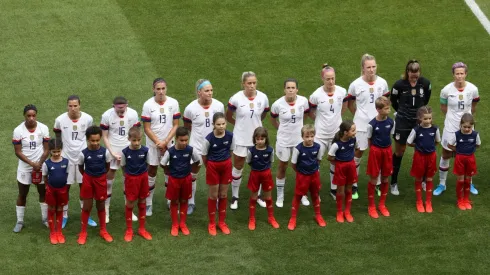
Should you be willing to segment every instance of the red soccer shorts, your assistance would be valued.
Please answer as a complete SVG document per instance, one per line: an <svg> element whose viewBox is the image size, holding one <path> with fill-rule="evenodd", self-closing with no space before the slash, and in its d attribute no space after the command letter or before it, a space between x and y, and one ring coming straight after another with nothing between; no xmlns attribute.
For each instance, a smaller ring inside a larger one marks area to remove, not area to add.
<svg viewBox="0 0 490 275"><path fill-rule="evenodd" d="M271 191L273 187L273 181L270 167L269 169L263 170L264 171L259 171L251 170L248 182L248 189L255 193L259 191L260 186L262 183L262 191L267 192L267 191Z"/></svg>
<svg viewBox="0 0 490 275"><path fill-rule="evenodd" d="M341 186L348 185L359 182L358 181L358 177L354 160L350 160L352 161L335 161L335 168L333 180L333 184Z"/></svg>
<svg viewBox="0 0 490 275"><path fill-rule="evenodd" d="M107 196L107 183L106 174L97 177L91 176L84 172L82 180L82 184L80 192L80 197L83 199L93 199L101 201L106 200Z"/></svg>
<svg viewBox="0 0 490 275"><path fill-rule="evenodd" d="M474 176L477 172L476 166L476 162L474 154L470 155L468 155L456 154L453 172L456 175L462 176L462 175L470 177Z"/></svg>
<svg viewBox="0 0 490 275"><path fill-rule="evenodd" d="M436 158L436 151L428 154L424 154L416 150L413 156L413 160L411 169L410 174L412 177L419 178L424 178L422 177L431 178L434 176L437 171Z"/></svg>
<svg viewBox="0 0 490 275"><path fill-rule="evenodd" d="M295 194L298 195L302 196L307 195L308 191L312 194L314 193L318 194L320 190L321 186L320 177L318 170L315 173L308 175L303 174L299 172L296 173L296 179Z"/></svg>
<svg viewBox="0 0 490 275"><path fill-rule="evenodd" d="M45 203L49 205L50 206L63 206L68 204L68 187L66 184L64 187L58 188L51 187L49 184L46 184Z"/></svg>
<svg viewBox="0 0 490 275"><path fill-rule="evenodd" d="M190 174L185 177L181 178L176 178L169 175L168 184L166 192L166 198L170 200L187 200L191 198L192 194L192 178Z"/></svg>
<svg viewBox="0 0 490 275"><path fill-rule="evenodd" d="M390 176L393 171L392 156L392 148L391 146L384 148L371 145L368 158L368 165L367 169L366 174L372 177L378 177L381 171L381 176L386 177Z"/></svg>
<svg viewBox="0 0 490 275"><path fill-rule="evenodd" d="M125 174L125 179L124 183L126 198L129 201L135 201L139 199L144 199L149 196L149 192L148 173L146 172L139 175L135 175Z"/></svg>
<svg viewBox="0 0 490 275"><path fill-rule="evenodd" d="M217 162L207 160L206 175L206 183L209 185L223 184L227 184L231 183L232 179L232 165L231 158L223 161Z"/></svg>

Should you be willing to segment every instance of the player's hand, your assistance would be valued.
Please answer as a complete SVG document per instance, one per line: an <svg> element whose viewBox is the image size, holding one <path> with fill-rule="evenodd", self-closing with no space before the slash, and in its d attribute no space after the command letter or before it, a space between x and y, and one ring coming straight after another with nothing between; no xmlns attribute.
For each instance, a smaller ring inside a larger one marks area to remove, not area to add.
<svg viewBox="0 0 490 275"><path fill-rule="evenodd" d="M160 141L156 144L157 148L158 148L163 151L165 151L167 147L167 141L166 143L163 139L163 141Z"/></svg>
<svg viewBox="0 0 490 275"><path fill-rule="evenodd" d="M121 157L122 158L120 154L115 153L111 153L115 160L117 161L121 161Z"/></svg>
<svg viewBox="0 0 490 275"><path fill-rule="evenodd" d="M41 169L41 163L37 162L34 162L30 165L32 166L34 171L40 171Z"/></svg>

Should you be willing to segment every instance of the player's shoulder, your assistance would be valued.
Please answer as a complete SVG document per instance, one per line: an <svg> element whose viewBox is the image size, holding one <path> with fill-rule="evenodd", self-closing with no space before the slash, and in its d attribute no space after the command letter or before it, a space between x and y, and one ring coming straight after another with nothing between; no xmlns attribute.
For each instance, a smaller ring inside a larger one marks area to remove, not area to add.
<svg viewBox="0 0 490 275"><path fill-rule="evenodd" d="M226 130L225 131L225 136L233 138L233 132ZM212 131L211 133L213 133Z"/></svg>
<svg viewBox="0 0 490 275"><path fill-rule="evenodd" d="M377 74L376 83L376 84L385 85L387 85L387 81L382 77L378 75Z"/></svg>
<svg viewBox="0 0 490 275"><path fill-rule="evenodd" d="M323 89L323 86L318 87L313 93L312 93L310 97L317 97L325 93Z"/></svg>
<svg viewBox="0 0 490 275"><path fill-rule="evenodd" d="M80 120L91 121L93 121L93 117L87 113L86 113L82 111L81 113Z"/></svg>
<svg viewBox="0 0 490 275"><path fill-rule="evenodd" d="M64 121L65 120L69 119L68 114L69 113L65 112L61 114L54 120L56 120L60 122Z"/></svg>
<svg viewBox="0 0 490 275"><path fill-rule="evenodd" d="M178 105L178 103L177 99L173 98L174 97L167 96L166 102L167 100L168 104L177 105Z"/></svg>
<svg viewBox="0 0 490 275"><path fill-rule="evenodd" d="M431 84L430 80L422 76L418 78L418 80L420 84L421 84L425 87L428 88Z"/></svg>
<svg viewBox="0 0 490 275"><path fill-rule="evenodd" d="M220 101L217 99L213 98L212 101L211 106L217 108L224 108L224 104Z"/></svg>
<svg viewBox="0 0 490 275"><path fill-rule="evenodd" d="M472 83L468 81L466 81L466 88L471 91L478 90L478 88Z"/></svg>
<svg viewBox="0 0 490 275"><path fill-rule="evenodd" d="M37 128L38 126L41 131L49 133L49 129L47 125L41 122L37 121Z"/></svg>
<svg viewBox="0 0 490 275"><path fill-rule="evenodd" d="M102 118L103 117L109 118L114 112L114 108L111 108L107 110L102 114Z"/></svg>
<svg viewBox="0 0 490 275"><path fill-rule="evenodd" d="M264 100L268 100L268 98L266 94L258 90L255 92L257 93L256 97L259 99Z"/></svg>
<svg viewBox="0 0 490 275"><path fill-rule="evenodd" d="M24 130L25 129L24 122L20 123L15 129L14 127L14 133L22 133Z"/></svg>
<svg viewBox="0 0 490 275"><path fill-rule="evenodd" d="M307 97L301 95L297 95L296 103L300 105L308 103L308 98L305 98Z"/></svg>
<svg viewBox="0 0 490 275"><path fill-rule="evenodd" d="M454 87L454 82L450 82L452 83L449 83L443 87L442 91L445 92L450 92Z"/></svg>
<svg viewBox="0 0 490 275"><path fill-rule="evenodd" d="M408 81L402 78L400 79L399 79L393 84L393 88L397 89L401 89L401 88L406 86L408 82Z"/></svg>
<svg viewBox="0 0 490 275"><path fill-rule="evenodd" d="M350 87L356 87L364 84L365 82L362 78L362 76L361 76L357 78L350 83Z"/></svg>
<svg viewBox="0 0 490 275"><path fill-rule="evenodd" d="M186 111L184 112L191 112L195 110L198 104L198 100L196 99L195 99L187 105L184 110Z"/></svg>
<svg viewBox="0 0 490 275"><path fill-rule="evenodd" d="M129 117L138 117L138 114L136 110L132 108L128 107L127 108L126 112Z"/></svg>
<svg viewBox="0 0 490 275"><path fill-rule="evenodd" d="M240 100L244 98L245 98L244 92L245 91L241 90L237 92L230 97L230 101L235 100Z"/></svg>
<svg viewBox="0 0 490 275"><path fill-rule="evenodd" d="M335 88L335 92L339 93L345 96L345 95L347 92L348 91L344 88L340 86L336 85L335 84L336 90Z"/></svg>
<svg viewBox="0 0 490 275"><path fill-rule="evenodd" d="M272 108L282 105L283 102L285 102L285 96L281 96L281 97L274 101L272 105ZM296 99L299 99L299 95L298 98Z"/></svg>
<svg viewBox="0 0 490 275"><path fill-rule="evenodd" d="M156 104L155 99L154 101L154 97L150 97L149 99L144 102L143 107L143 108L152 106L152 105Z"/></svg>

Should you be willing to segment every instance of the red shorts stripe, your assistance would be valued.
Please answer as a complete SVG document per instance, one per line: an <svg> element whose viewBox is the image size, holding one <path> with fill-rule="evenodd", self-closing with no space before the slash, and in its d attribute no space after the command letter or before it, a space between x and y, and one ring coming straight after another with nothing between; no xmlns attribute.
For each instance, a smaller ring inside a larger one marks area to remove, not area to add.
<svg viewBox="0 0 490 275"><path fill-rule="evenodd" d="M470 177L474 176L477 172L476 161L475 156L474 154L470 155L468 155L456 154L454 165L453 172L455 175L462 176L462 175Z"/></svg>
<svg viewBox="0 0 490 275"><path fill-rule="evenodd" d="M412 168L411 166L410 174L412 177L419 178L424 178L422 177L431 178L434 176L437 171L436 158L436 151L428 154L424 154L416 150L413 156Z"/></svg>
<svg viewBox="0 0 490 275"><path fill-rule="evenodd" d="M227 184L231 183L232 179L232 165L231 158L223 161L217 162L207 160L206 173L206 183L209 185L223 184Z"/></svg>
<svg viewBox="0 0 490 275"><path fill-rule="evenodd" d="M321 188L320 176L318 171L315 172L315 173L308 175L303 174L299 172L296 173L296 180L295 193L296 195L300 195L302 196L307 195L308 191L311 193L315 193L318 194Z"/></svg>
<svg viewBox="0 0 490 275"><path fill-rule="evenodd" d="M381 171L381 176L386 177L390 176L393 171L392 156L392 148L391 146L384 148L378 147L371 144L368 159L368 165L367 169L366 174L372 177L377 177Z"/></svg>
<svg viewBox="0 0 490 275"><path fill-rule="evenodd" d="M124 183L126 199L129 201L135 201L139 199L144 199L149 196L149 192L148 173L146 172L139 175L135 175L125 174L125 178Z"/></svg>
<svg viewBox="0 0 490 275"><path fill-rule="evenodd" d="M169 175L169 178L166 193L166 198L170 200L187 200L191 198L192 194L192 178L190 174L183 178L176 178Z"/></svg>
<svg viewBox="0 0 490 275"><path fill-rule="evenodd" d="M63 206L68 204L68 185L63 186L65 187L57 188L52 187L48 184L46 184L45 203L49 205L50 206Z"/></svg>
<svg viewBox="0 0 490 275"><path fill-rule="evenodd" d="M358 182L358 177L356 169L356 165L354 160L352 160L347 162L339 161L335 161L335 169L334 173L333 184L341 186L346 185L350 185Z"/></svg>
<svg viewBox="0 0 490 275"><path fill-rule="evenodd" d="M259 171L251 170L249 178L247 188L248 186L248 189L255 193L259 191L260 185L262 185L262 191L271 191L273 187L273 181L271 171L271 169L265 169L267 170Z"/></svg>
<svg viewBox="0 0 490 275"><path fill-rule="evenodd" d="M82 184L80 192L80 197L83 199L93 199L102 201L107 199L107 183L106 174L97 177L91 176L84 172L82 180Z"/></svg>

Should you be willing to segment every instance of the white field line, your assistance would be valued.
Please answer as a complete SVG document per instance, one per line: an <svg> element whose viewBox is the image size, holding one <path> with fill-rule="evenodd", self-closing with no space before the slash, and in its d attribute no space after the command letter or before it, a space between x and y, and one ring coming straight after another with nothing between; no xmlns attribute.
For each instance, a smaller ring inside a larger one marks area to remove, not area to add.
<svg viewBox="0 0 490 275"><path fill-rule="evenodd" d="M465 2L477 18L488 33L490 36L490 22L486 15L483 12L475 1L476 0L465 0Z"/></svg>

